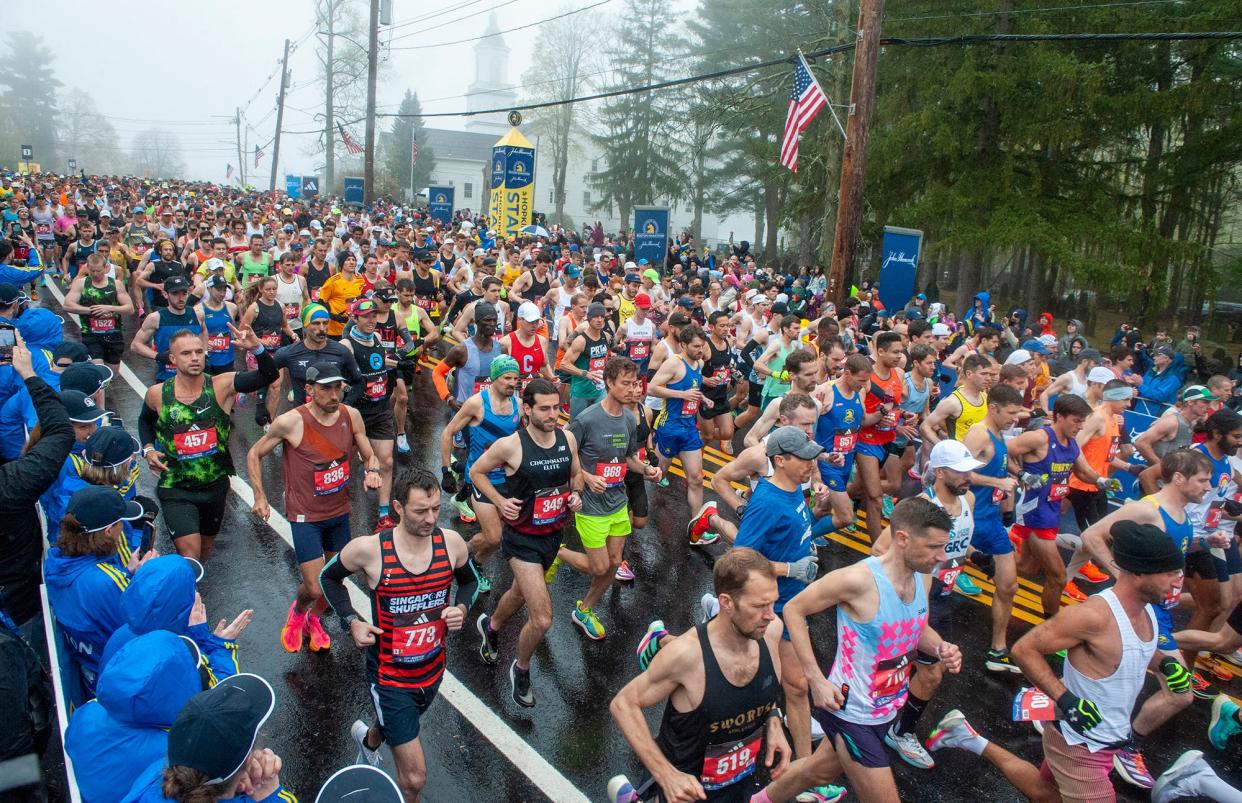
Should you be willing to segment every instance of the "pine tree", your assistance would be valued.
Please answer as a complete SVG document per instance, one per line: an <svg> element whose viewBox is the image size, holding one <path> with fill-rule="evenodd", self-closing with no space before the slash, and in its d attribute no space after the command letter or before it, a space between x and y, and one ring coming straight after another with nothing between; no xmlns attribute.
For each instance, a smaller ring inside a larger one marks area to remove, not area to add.
<svg viewBox="0 0 1242 803"><path fill-rule="evenodd" d="M390 131L381 135L381 145L382 161L385 173L384 191L398 196L411 187L411 142L418 141L418 156L413 169L413 193L427 186L435 166L435 155L429 144L424 122L421 116L421 106L416 93L406 90L398 110L398 114L410 116L395 117Z"/></svg>
<svg viewBox="0 0 1242 803"><path fill-rule="evenodd" d="M5 138L0 144L0 163L14 164L19 160L21 144L30 144L33 149L35 162L55 171L63 164L58 145L56 100L61 83L50 68L55 56L39 36L25 32L14 32L7 35L7 53L0 61L0 115L10 122L0 132Z"/></svg>

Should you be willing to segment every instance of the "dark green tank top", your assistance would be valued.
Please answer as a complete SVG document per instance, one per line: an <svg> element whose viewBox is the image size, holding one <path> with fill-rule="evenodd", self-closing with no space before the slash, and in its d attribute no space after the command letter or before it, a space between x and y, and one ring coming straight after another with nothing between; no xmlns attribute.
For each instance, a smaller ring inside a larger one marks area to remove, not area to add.
<svg viewBox="0 0 1242 803"><path fill-rule="evenodd" d="M119 303L114 279L108 278L105 286L101 288L94 286L93 282L87 276L80 295L80 303L84 306L102 305L117 306ZM86 315L80 316L80 327L83 334L106 335L120 335L120 316L115 314L103 317L97 317Z"/></svg>
<svg viewBox="0 0 1242 803"><path fill-rule="evenodd" d="M161 405L156 430L157 448L165 455L164 461L168 468L159 479L160 487L190 489L208 486L234 473L233 464L228 449L228 443L231 432L231 420L216 401L211 377L205 375L202 393L192 404L184 404L176 399L174 391L175 378L164 381L161 392Z"/></svg>

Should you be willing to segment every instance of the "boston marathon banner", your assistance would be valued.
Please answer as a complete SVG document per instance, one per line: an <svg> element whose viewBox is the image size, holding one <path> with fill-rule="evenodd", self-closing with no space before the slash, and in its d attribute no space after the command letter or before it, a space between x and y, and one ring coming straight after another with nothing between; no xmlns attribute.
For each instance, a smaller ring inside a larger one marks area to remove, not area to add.
<svg viewBox="0 0 1242 803"><path fill-rule="evenodd" d="M668 207L646 206L636 206L634 210L635 262L646 259L650 265L658 270L663 269L668 248L670 211Z"/></svg>
<svg viewBox="0 0 1242 803"><path fill-rule="evenodd" d="M454 203L454 188L450 186L429 186L428 191L428 210L431 217L439 221L446 226L451 226Z"/></svg>
<svg viewBox="0 0 1242 803"><path fill-rule="evenodd" d="M879 278L880 298L886 309L894 313L903 309L915 292L915 284L923 231L886 226L883 233L883 259Z"/></svg>
<svg viewBox="0 0 1242 803"><path fill-rule="evenodd" d="M516 234L524 227L533 223L535 148L516 128L512 129L494 145L491 159L489 216L498 235L509 237Z"/></svg>

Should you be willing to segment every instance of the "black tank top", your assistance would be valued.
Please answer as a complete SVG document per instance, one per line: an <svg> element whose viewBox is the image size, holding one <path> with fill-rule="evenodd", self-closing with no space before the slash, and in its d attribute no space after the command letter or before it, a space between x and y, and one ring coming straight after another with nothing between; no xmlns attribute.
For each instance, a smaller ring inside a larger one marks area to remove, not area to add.
<svg viewBox="0 0 1242 803"><path fill-rule="evenodd" d="M330 269L325 261L324 268L316 268L309 259L306 264L306 269L305 276L308 292L312 300L318 301L319 297L319 292L331 274Z"/></svg>
<svg viewBox="0 0 1242 803"><path fill-rule="evenodd" d="M551 277L540 281L532 270L531 277L531 284L528 292L526 296L529 300L542 300L551 289Z"/></svg>
<svg viewBox="0 0 1242 803"><path fill-rule="evenodd" d="M347 340L364 381L362 394L357 404L360 411L367 412L386 406L392 389L392 372L384 365L385 350L376 332L370 344L362 342L350 334Z"/></svg>
<svg viewBox="0 0 1242 803"><path fill-rule="evenodd" d="M749 801L750 784L740 784L745 778L753 779L758 760L761 756L768 714L777 704L781 687L774 670L766 643L760 639L758 668L751 680L744 686L735 686L725 678L712 651L705 624L696 626L704 661L705 683L702 701L695 710L679 713L670 702L666 704L656 742L664 755L677 769L699 778L710 801Z"/></svg>
<svg viewBox="0 0 1242 803"><path fill-rule="evenodd" d="M702 376L706 378L714 375L727 380L715 387L704 386L703 393L708 399L719 400L724 399L728 394L728 386L727 382L730 372L732 361L732 354L728 344L719 350L710 337L707 340L711 354L702 367Z"/></svg>
<svg viewBox="0 0 1242 803"><path fill-rule="evenodd" d="M285 320L282 307L277 303L268 304L260 299L256 299L256 315L252 325L254 331L266 348L275 348L280 346Z"/></svg>
<svg viewBox="0 0 1242 803"><path fill-rule="evenodd" d="M518 471L507 478L507 492L512 497L523 501L517 520L506 523L512 530L525 535L539 536L560 533L566 519L572 461L572 457L565 434L560 428L556 429L552 447L544 448L535 443L526 429L522 428L518 432L522 450L522 462Z"/></svg>
<svg viewBox="0 0 1242 803"><path fill-rule="evenodd" d="M431 273L426 277L421 277L416 270L412 277L417 306L421 307L428 312L433 321L439 320L440 314L438 303L441 295L439 278L435 273Z"/></svg>
<svg viewBox="0 0 1242 803"><path fill-rule="evenodd" d="M635 442L638 444L637 449L637 454L640 460L647 463L647 445L652 430L649 424L644 405L640 404L635 412L637 419L637 425L635 437ZM627 468L627 477L632 477L637 473L640 477L642 472L636 472L631 469Z"/></svg>
<svg viewBox="0 0 1242 803"><path fill-rule="evenodd" d="M377 322L376 334L381 344L385 349L390 351L395 349L397 344L397 318L394 310L390 308L387 316L384 320Z"/></svg>

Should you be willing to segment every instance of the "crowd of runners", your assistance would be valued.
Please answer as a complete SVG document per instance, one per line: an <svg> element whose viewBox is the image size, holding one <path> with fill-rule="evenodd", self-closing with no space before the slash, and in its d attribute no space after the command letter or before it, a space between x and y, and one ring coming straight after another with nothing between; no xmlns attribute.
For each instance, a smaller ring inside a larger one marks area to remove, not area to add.
<svg viewBox="0 0 1242 803"><path fill-rule="evenodd" d="M1242 671L1242 560L1233 530L1242 513L1242 428L1232 374L1214 373L1193 330L1179 343L1123 326L1106 346L1091 347L1076 321L998 312L985 292L959 311L919 292L903 308L886 308L870 282L838 306L828 299L822 270L768 270L744 244L701 255L686 235L655 261L635 258L632 241L589 227L499 237L486 217L461 212L450 222L384 202L365 210L197 183L38 175L0 179L5 239L0 240L0 509L0 624L46 662L39 587L43 583L68 656L69 726L63 740L85 803L296 799L279 782L280 758L254 741L276 701L268 682L244 671L236 640L253 616L246 610L212 628L195 586L226 570L213 555L239 455L229 449L234 419L249 414L263 431L244 456L255 517L287 521L300 571L279 638L288 653L328 651L336 638L362 649L374 718L353 724L360 763L390 771L385 793L416 801L428 781L420 734L445 671L448 639L471 641L481 662L505 674L515 704L534 709L538 648L555 622L568 620L588 640L610 638L600 602L636 577L627 560L628 538L646 528L656 488L685 496L689 514L673 536L692 549L724 543L694 628L675 634L654 620L635 649L638 673L622 688L606 689L614 721L646 773L613 778L611 801L814 801L902 799L893 761L932 771L938 750L973 751L1032 800L1111 801L1114 776L1161 801L1196 795L1242 800L1194 749L1155 776L1142 751L1163 725L1197 700L1211 707L1209 742L1220 751L1242 727L1238 704L1211 684ZM974 730L969 709L923 718L946 674L1012 676L1015 717L1042 732L1044 763L1033 766ZM990 645L979 655L956 644L951 597L980 595L991 588ZM154 371L136 421L118 418L109 385L126 359ZM413 393L438 395L444 424L435 448L412 446L406 434ZM1020 578L1042 581L1040 623L1011 643L1011 619ZM555 609L550 588L565 571L587 577L586 593L569 609ZM842 533L871 545L869 557L821 572ZM324 800L384 777L361 769L327 784ZM836 640L813 647L808 620L833 608ZM1160 416L1137 434L1121 418L1138 401ZM359 512L350 501L358 485L378 509ZM705 483L704 450L726 459ZM157 481L154 499L137 494L143 471ZM500 647L505 628L518 634L512 656ZM274 507L264 477L284 483ZM655 734L642 711L663 710ZM599 757L623 770L630 756ZM1149 671L1159 689L1141 695Z"/></svg>

